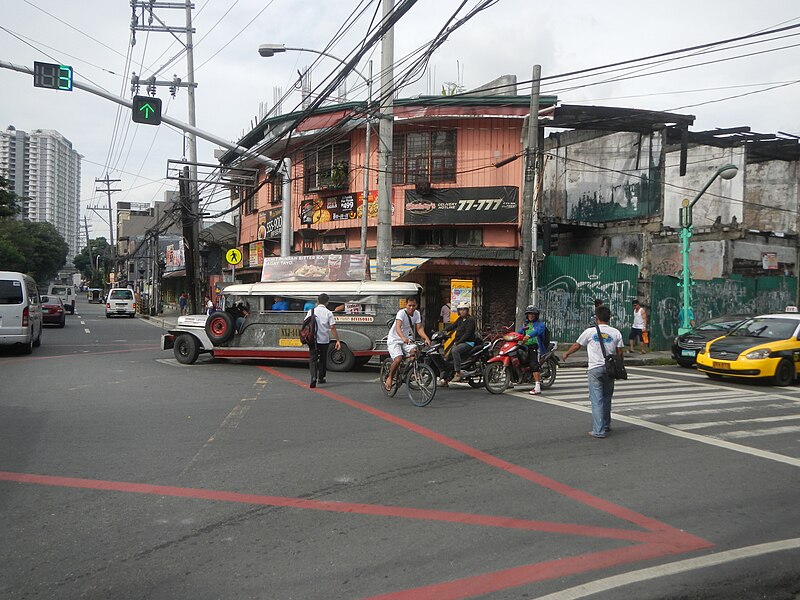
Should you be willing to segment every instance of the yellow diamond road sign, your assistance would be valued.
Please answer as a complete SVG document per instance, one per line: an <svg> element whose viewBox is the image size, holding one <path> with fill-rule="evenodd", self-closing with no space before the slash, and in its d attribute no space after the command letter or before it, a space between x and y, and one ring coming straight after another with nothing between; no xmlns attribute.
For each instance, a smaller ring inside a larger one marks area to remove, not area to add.
<svg viewBox="0 0 800 600"><path fill-rule="evenodd" d="M242 256L241 252L237 249L233 248L226 252L226 258L227 262L231 265L238 265L242 260Z"/></svg>

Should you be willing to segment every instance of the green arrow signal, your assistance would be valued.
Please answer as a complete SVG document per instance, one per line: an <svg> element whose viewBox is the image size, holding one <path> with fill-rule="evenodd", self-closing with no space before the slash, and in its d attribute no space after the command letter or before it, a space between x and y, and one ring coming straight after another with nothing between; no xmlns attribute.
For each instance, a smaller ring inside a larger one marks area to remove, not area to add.
<svg viewBox="0 0 800 600"><path fill-rule="evenodd" d="M161 121L162 101L156 97L140 96L136 95L133 99L132 106L132 118L134 122L152 125L159 125Z"/></svg>

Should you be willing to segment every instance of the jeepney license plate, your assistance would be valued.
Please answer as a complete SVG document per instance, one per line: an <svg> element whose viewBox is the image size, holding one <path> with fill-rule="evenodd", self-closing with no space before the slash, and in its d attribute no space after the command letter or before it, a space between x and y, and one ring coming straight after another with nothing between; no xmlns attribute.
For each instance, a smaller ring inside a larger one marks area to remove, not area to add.
<svg viewBox="0 0 800 600"><path fill-rule="evenodd" d="M688 357L692 357L696 356L696 352L697 351L693 350L682 349L681 354L683 356Z"/></svg>
<svg viewBox="0 0 800 600"><path fill-rule="evenodd" d="M712 367L713 366L714 368L725 369L730 370L731 366L730 367L730 363L724 362L713 361Z"/></svg>
<svg viewBox="0 0 800 600"><path fill-rule="evenodd" d="M299 347L303 345L299 339L288 338L282 338L278 340L279 346L284 347Z"/></svg>

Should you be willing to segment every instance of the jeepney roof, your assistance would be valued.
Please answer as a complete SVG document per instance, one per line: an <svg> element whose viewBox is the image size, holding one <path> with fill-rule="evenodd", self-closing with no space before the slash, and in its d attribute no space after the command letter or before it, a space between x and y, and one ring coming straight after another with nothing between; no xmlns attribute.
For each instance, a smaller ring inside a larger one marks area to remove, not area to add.
<svg viewBox="0 0 800 600"><path fill-rule="evenodd" d="M314 297L323 292L332 295L379 295L408 296L419 295L422 290L421 286L412 282L380 281L316 281L294 282L260 282L249 284L233 284L228 286L223 290L223 294L228 295L254 296L267 295Z"/></svg>

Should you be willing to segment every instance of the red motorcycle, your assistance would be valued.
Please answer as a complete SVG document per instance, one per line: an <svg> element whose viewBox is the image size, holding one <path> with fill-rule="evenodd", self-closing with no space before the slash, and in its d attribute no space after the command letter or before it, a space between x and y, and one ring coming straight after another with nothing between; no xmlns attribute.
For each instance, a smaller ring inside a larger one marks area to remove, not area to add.
<svg viewBox="0 0 800 600"><path fill-rule="evenodd" d="M523 364L520 358L521 348L520 344L525 335L514 332L509 332L502 337L503 343L497 355L489 359L484 370L484 385L489 392L495 394L501 394L512 385L534 383L533 374L527 361ZM555 353L557 346L557 341L550 341L546 350L539 358L539 369L542 390L552 386L556 378L558 364L559 360Z"/></svg>

